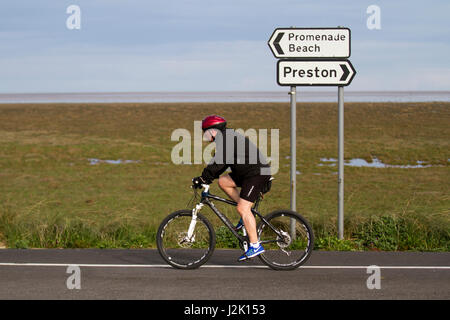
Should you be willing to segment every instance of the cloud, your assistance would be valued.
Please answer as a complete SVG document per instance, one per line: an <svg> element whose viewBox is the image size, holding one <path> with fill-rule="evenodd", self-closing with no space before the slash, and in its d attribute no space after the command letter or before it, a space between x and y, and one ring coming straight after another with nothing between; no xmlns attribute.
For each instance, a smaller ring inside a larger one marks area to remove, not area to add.
<svg viewBox="0 0 450 320"><path fill-rule="evenodd" d="M366 9L371 1L309 1L287 0L275 1L263 0L209 2L205 0L176 1L172 0L162 1L76 0L82 11L81 30L71 31L65 27L66 9L74 1L64 0L55 5L51 0L35 1L3 1L0 13L0 40L2 46L0 53L0 92L155 91L279 90L276 80L276 61L266 43L275 28L293 26L330 27L342 25L352 28L352 55L350 59L358 73L349 88L353 90L448 90L450 86L447 75L450 62L450 45L447 40L450 27L447 17L450 6L447 1L437 1L430 5L417 0L404 3L380 0L376 4L381 7L382 30L372 32L366 28Z"/></svg>

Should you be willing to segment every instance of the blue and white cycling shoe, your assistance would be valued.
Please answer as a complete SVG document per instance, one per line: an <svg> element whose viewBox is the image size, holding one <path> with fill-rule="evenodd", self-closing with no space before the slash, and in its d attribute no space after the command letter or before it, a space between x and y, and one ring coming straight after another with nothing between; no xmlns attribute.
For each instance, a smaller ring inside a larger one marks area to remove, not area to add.
<svg viewBox="0 0 450 320"><path fill-rule="evenodd" d="M244 261L246 260L254 257L265 252L264 248L259 244L260 245L256 248L255 248L251 246L249 248L239 259L239 261Z"/></svg>

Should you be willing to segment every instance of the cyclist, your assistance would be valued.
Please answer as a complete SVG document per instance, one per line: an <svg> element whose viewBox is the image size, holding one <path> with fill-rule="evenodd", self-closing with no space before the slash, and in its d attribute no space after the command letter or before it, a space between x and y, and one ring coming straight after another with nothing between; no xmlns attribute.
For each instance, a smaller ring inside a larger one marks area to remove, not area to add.
<svg viewBox="0 0 450 320"><path fill-rule="evenodd" d="M241 218L235 229L240 229L244 225L249 237L250 245L248 249L239 259L240 262L256 256L264 252L264 249L258 241L256 227L256 221L251 211L252 206L258 197L261 191L269 181L271 177L270 172L270 167L264 157L253 143L246 137L240 134L232 129L226 128L227 123L225 119L216 115L211 115L204 118L202 122L202 128L205 139L211 142L216 141L216 151L214 156L203 171L201 176L192 179L194 187L201 188L201 184L211 184L213 180L219 178L218 184L221 189L232 199L237 203L237 210ZM222 175L228 167L231 169L231 173ZM241 188L239 193L237 187Z"/></svg>

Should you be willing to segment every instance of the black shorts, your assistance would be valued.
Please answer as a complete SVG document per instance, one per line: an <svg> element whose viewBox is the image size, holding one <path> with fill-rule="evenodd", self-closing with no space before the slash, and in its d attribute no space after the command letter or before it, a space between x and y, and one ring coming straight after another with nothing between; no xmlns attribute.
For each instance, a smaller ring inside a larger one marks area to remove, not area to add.
<svg viewBox="0 0 450 320"><path fill-rule="evenodd" d="M235 183L237 187L241 187L240 198L244 199L251 202L255 202L258 197L260 193L271 177L270 175L258 175L243 179L242 177L235 176L232 171L229 175Z"/></svg>

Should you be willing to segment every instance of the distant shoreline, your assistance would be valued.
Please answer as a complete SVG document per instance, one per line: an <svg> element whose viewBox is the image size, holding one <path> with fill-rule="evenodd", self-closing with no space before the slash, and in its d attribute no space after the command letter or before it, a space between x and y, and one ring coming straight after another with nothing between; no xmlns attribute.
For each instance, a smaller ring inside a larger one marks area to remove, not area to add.
<svg viewBox="0 0 450 320"><path fill-rule="evenodd" d="M246 92L242 91L224 92L114 92L58 93L4 93L0 94L0 104L11 103L123 103L182 102L284 102L289 101L288 88L284 91L264 91L258 92L252 91ZM344 94L344 98L346 102L432 102L436 101L443 102L450 102L450 91L354 91L346 90ZM312 91L307 88L297 87L297 102L333 102L337 101L337 90L323 91Z"/></svg>

